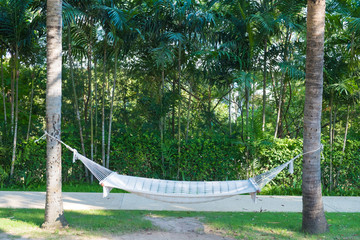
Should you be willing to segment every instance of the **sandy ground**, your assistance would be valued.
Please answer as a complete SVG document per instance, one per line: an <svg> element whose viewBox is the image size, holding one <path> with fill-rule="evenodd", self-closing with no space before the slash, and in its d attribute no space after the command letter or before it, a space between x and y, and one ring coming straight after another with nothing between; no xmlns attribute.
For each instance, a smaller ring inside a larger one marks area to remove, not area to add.
<svg viewBox="0 0 360 240"><path fill-rule="evenodd" d="M234 240L231 238L221 236L221 234L214 231L207 226L202 223L198 218L177 218L173 217L165 218L153 215L145 217L145 219L150 220L154 226L155 226L159 229L155 231L140 232L122 235L116 235L100 237L88 236L80 234L79 236L71 236L71 238L68 236L58 237L61 239L83 240L87 239L96 240L108 240L112 239L117 240ZM23 236L9 235L4 233L0 233L0 240L9 240L13 239L22 240L29 240L32 238L27 238Z"/></svg>
<svg viewBox="0 0 360 240"><path fill-rule="evenodd" d="M153 225L158 227L161 231L152 232L138 233L123 235L115 239L124 240L153 240L151 239L160 240L231 240L232 238L223 237L213 231L208 227L203 224L198 218L164 218L154 215L150 217L146 217L146 219L151 221Z"/></svg>

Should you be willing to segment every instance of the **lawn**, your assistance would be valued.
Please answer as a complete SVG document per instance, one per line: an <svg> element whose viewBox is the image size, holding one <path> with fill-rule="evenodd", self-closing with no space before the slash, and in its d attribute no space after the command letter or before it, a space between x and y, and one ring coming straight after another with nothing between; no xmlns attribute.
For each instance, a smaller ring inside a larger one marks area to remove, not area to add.
<svg viewBox="0 0 360 240"><path fill-rule="evenodd" d="M44 219L44 211L37 209L0 209L0 233L4 233L9 234L11 238L23 237L53 239L72 238L72 236L77 236L84 239L105 236L107 237L132 232L155 230L150 221L142 219L144 216L153 214L164 217L199 217L204 224L214 231L225 236L233 237L237 239L360 239L360 213L327 213L326 216L331 229L329 233L313 236L308 236L300 231L301 225L301 213L271 213L267 212L253 213L186 212L125 211L94 210L90 211L66 211L65 214L70 226L68 229L57 231L47 231L43 230L39 227L42 223Z"/></svg>

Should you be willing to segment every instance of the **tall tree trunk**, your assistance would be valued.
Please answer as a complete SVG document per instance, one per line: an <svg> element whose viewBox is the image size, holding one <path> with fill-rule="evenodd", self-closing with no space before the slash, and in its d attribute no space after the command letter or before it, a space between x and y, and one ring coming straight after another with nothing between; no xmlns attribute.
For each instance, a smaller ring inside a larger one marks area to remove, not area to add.
<svg viewBox="0 0 360 240"><path fill-rule="evenodd" d="M88 61L87 67L88 83L88 88L87 97L84 104L84 108L85 124L87 121L85 120L87 120L89 108L89 104L91 100L91 95L92 91L91 86L91 71L92 53L92 45L91 40L92 36L91 32L92 32L90 29L90 34L89 39L87 55Z"/></svg>
<svg viewBox="0 0 360 240"><path fill-rule="evenodd" d="M10 98L11 106L11 133L13 133L14 127L14 118L15 106L14 102L15 96L15 88L16 70L16 57L13 56L13 54L12 53L13 66L13 73L11 79L11 100Z"/></svg>
<svg viewBox="0 0 360 240"><path fill-rule="evenodd" d="M62 0L47 0L47 77L46 100L46 124L47 132L54 137L60 139L61 127L61 100L62 94L61 90L62 80L61 73L62 75ZM43 228L61 228L68 225L64 215L61 189L62 185L61 164L61 146L59 142L47 136L47 162L46 166L47 184L46 194L45 215L45 221L42 225Z"/></svg>
<svg viewBox="0 0 360 240"><path fill-rule="evenodd" d="M336 186L338 183L338 179L339 177L342 164L345 153L347 138L349 123L350 107L350 106L348 103L347 109L347 113L345 129L343 145L342 150L342 155L340 159L339 166L340 166L337 171L336 180Z"/></svg>
<svg viewBox="0 0 360 240"><path fill-rule="evenodd" d="M179 41L179 45L178 60L178 92L179 96L178 113L178 156L180 159L181 149L181 56L182 46L181 41Z"/></svg>
<svg viewBox="0 0 360 240"><path fill-rule="evenodd" d="M332 138L331 145L330 163L329 178L329 190L331 193L333 186L333 161L334 155L333 157L334 145L335 132L336 122L336 118L337 110L335 105L333 115L333 119L331 135L331 140Z"/></svg>
<svg viewBox="0 0 360 240"><path fill-rule="evenodd" d="M175 107L176 109L175 105L175 101L173 104L172 113L171 125L172 133L173 138L175 135ZM175 77L172 84L172 88L173 94L175 94L176 88L176 82Z"/></svg>
<svg viewBox="0 0 360 240"><path fill-rule="evenodd" d="M7 122L6 105L5 87L4 83L4 79L3 62L3 50L1 50L1 73L2 89L3 101L4 117L4 121L5 127L6 129Z"/></svg>
<svg viewBox="0 0 360 240"><path fill-rule="evenodd" d="M111 135L112 122L113 114L113 106L115 90L116 85L117 73L117 54L118 48L117 50L115 46L115 50L114 69L114 75L112 92L111 99L110 111L109 122L108 139L107 152L107 156L106 167L109 168L110 157L110 153Z"/></svg>
<svg viewBox="0 0 360 240"><path fill-rule="evenodd" d="M325 0L308 0L307 17L307 40L306 63L305 103L304 110L304 132L303 149L304 153L310 152L303 156L303 177L302 175L303 214L302 227L303 231L312 234L316 234L328 231L328 225L325 217L322 197L321 184L320 151L313 151L321 147L321 120L322 104L323 82L324 39L325 13Z"/></svg>
<svg viewBox="0 0 360 240"><path fill-rule="evenodd" d="M17 140L18 124L18 94L19 88L18 90L19 80L19 70L18 68L19 66L17 58L18 58L18 47L16 44L15 61L15 69L16 73L15 86L15 122L13 142L13 149L11 165L10 177L12 177L14 172L14 168L16 157Z"/></svg>
<svg viewBox="0 0 360 240"><path fill-rule="evenodd" d="M71 39L70 26L68 26L68 53L69 57L70 73L71 80L72 84L74 99L74 104L77 122L78 122L80 139L81 146L83 155L86 156L85 148L84 143L83 132L82 125L81 121L79 108L77 95L75 82L74 77L74 71L72 55L72 48ZM89 172L87 168L84 165L85 173L85 177L88 181L88 176Z"/></svg>
<svg viewBox="0 0 360 240"><path fill-rule="evenodd" d="M229 89L230 87L229 96L228 94L229 100L228 112L229 124L229 135L231 138L232 132L232 118L231 114L232 100L232 84L230 84Z"/></svg>
<svg viewBox="0 0 360 240"><path fill-rule="evenodd" d="M94 102L95 104L94 109L95 115L94 138L94 157L96 160L97 150L97 131L98 115L97 106L98 100L97 91L97 60L95 57L94 62L94 71L95 93L95 97Z"/></svg>
<svg viewBox="0 0 360 240"><path fill-rule="evenodd" d="M189 97L187 109L187 115L186 120L187 118L186 122L187 121L186 127L185 140L187 143L188 139L189 132L190 120L191 105L192 97L192 89L191 84L190 82L190 86L189 93L190 91Z"/></svg>
<svg viewBox="0 0 360 240"><path fill-rule="evenodd" d="M102 94L102 165L104 166L106 165L105 150L105 94L106 72L106 59L107 55L106 48L106 39L104 39L104 52L103 71L103 75Z"/></svg>
<svg viewBox="0 0 360 240"><path fill-rule="evenodd" d="M32 75L32 85L30 99L30 105L29 116L28 125L27 134L26 141L28 141L30 133L31 124L32 112L33 103L34 87L34 79L35 77L36 76Z"/></svg>
<svg viewBox="0 0 360 240"><path fill-rule="evenodd" d="M274 138L281 137L282 135L283 128L282 123L282 111L285 99L284 94L285 96L286 81L285 83L286 77L286 72L284 72L281 77L280 82L280 87L279 100L277 117L275 135L274 133ZM290 40L290 36L291 38L289 27L286 27L286 32L284 46L284 55L283 59L285 63L286 62L288 61L288 44Z"/></svg>
<svg viewBox="0 0 360 240"><path fill-rule="evenodd" d="M91 72L92 52L92 45L90 40L88 54L88 84L89 84L88 88L89 90L88 95L88 99L87 99L89 107L90 115L90 129L91 141L90 145L91 150L90 154L91 156L91 160L94 160L94 137L93 130L94 132L93 125L93 119L92 100L92 76ZM90 182L93 183L93 176L90 172ZM91 32L90 34L90 39L91 39Z"/></svg>
<svg viewBox="0 0 360 240"><path fill-rule="evenodd" d="M345 153L346 144L348 131L349 123L350 107L350 106L348 103L347 110L347 114L346 123L345 130L344 139L343 143L342 152Z"/></svg>
<svg viewBox="0 0 360 240"><path fill-rule="evenodd" d="M263 133L265 131L266 117L265 113L266 105L266 89L267 71L266 63L267 61L267 39L265 39L264 42L264 64L263 69L264 67L263 78L263 101L262 118L262 129Z"/></svg>
<svg viewBox="0 0 360 240"><path fill-rule="evenodd" d="M159 92L160 98L160 111L161 115L159 124L161 145L161 160L163 173L163 177L166 177L164 153L164 125L163 106L163 100L165 81L165 77L164 64L162 64L162 71L161 84Z"/></svg>

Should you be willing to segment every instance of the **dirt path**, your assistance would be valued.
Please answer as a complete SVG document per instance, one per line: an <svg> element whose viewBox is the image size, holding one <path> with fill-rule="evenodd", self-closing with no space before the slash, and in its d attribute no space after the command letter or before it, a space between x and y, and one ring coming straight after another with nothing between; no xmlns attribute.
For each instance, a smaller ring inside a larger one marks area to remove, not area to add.
<svg viewBox="0 0 360 240"><path fill-rule="evenodd" d="M202 223L200 221L198 218L166 218L154 216L144 218L150 220L154 226L156 226L161 230L139 233L129 234L117 237L114 239L123 240L231 240L233 239L214 234L211 230Z"/></svg>

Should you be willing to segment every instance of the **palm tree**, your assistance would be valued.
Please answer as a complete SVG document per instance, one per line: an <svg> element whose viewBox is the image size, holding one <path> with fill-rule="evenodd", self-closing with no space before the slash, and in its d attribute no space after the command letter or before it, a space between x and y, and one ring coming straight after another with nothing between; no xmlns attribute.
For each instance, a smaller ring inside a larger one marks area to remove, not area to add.
<svg viewBox="0 0 360 240"><path fill-rule="evenodd" d="M317 0L319 1L308 0L307 17L307 40L306 63L305 103L304 116L304 132L303 149L304 153L309 153L304 155L303 164L303 181L302 185L303 205L303 216L302 227L303 231L313 234L322 233L328 231L328 225L325 217L322 199L321 186L320 150L321 126L322 97L323 87L323 70L324 48L325 9L325 0Z"/></svg>
<svg viewBox="0 0 360 240"><path fill-rule="evenodd" d="M47 77L46 100L46 128L48 133L54 138L47 137L47 167L46 171L47 179L47 185L45 211L45 221L42 226L44 228L59 228L66 227L68 224L64 216L61 186L62 188L62 180L61 149L61 144L53 138L61 139L60 138L61 128L61 106L62 92L61 88L62 82L62 12L62 0L47 0Z"/></svg>

